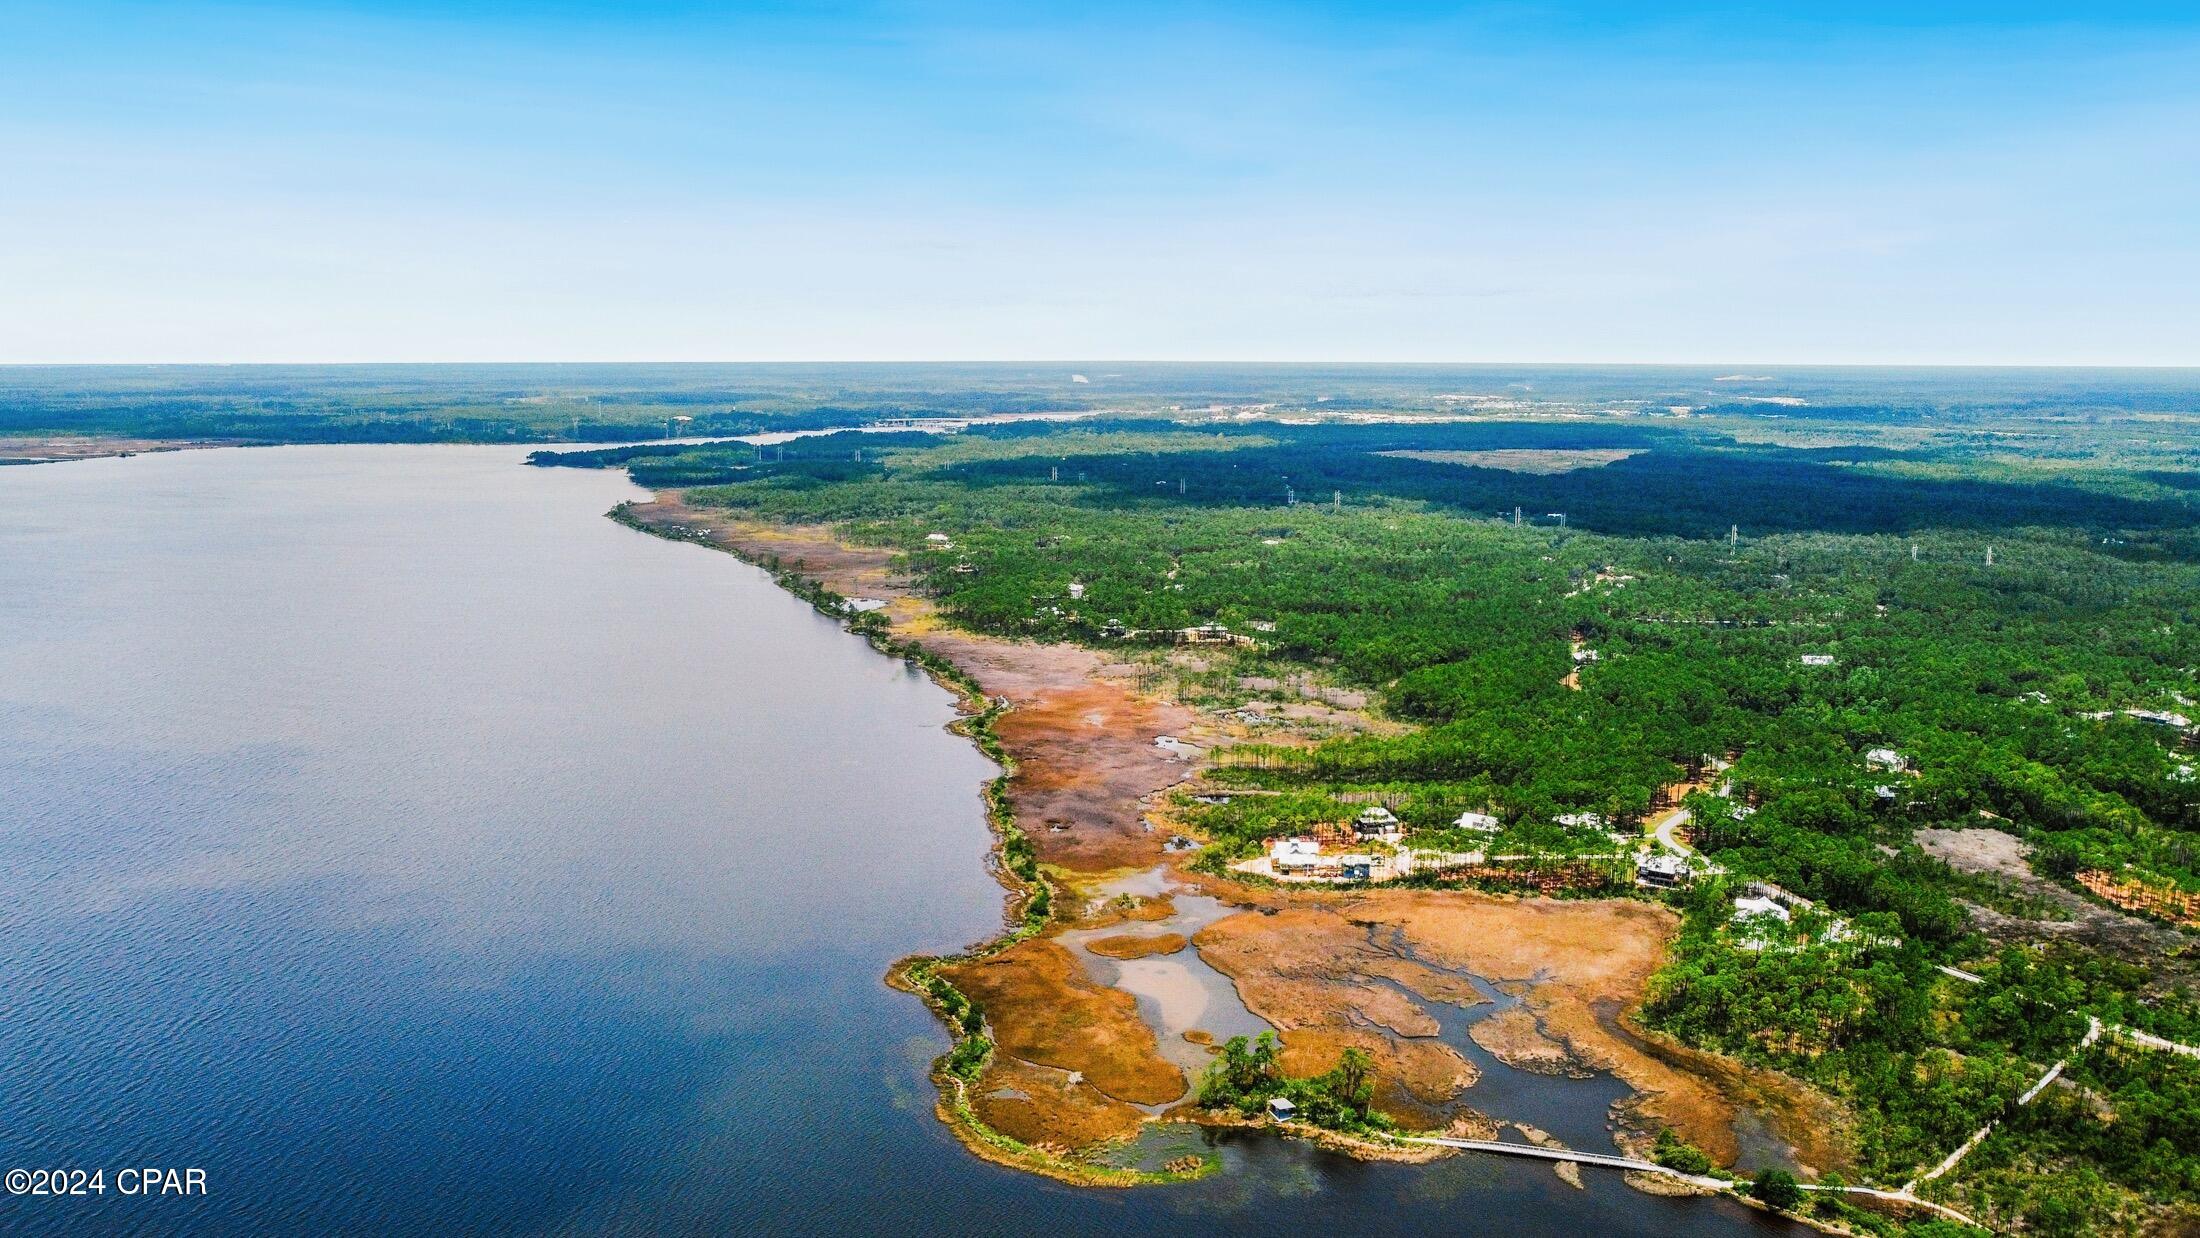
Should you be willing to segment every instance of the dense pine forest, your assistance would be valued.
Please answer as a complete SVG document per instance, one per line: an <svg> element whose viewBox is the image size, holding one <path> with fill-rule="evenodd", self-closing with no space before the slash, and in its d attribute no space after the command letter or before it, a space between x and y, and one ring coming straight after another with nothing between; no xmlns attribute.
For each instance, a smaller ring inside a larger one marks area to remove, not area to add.
<svg viewBox="0 0 2200 1238"><path fill-rule="evenodd" d="M1225 710L1254 698L1363 700L1383 724L1309 745L1247 741L1211 777L1280 794L1188 806L1219 864L1377 791L1417 834L1442 843L1461 811L1489 812L1518 847L1588 853L1599 843L1558 820L1585 811L1634 829L1682 795L1708 872L1671 898L1687 926L1637 1018L1686 1042L1795 1074L1841 1099L1855 1115L1853 1178L1899 1187L1995 1119L2003 1132L1922 1193L2033 1233L2079 1233L2200 1216L2200 1059L2137 1052L2112 1035L2075 1050L2091 1020L2200 1043L2200 785L2191 716L2200 714L2200 417L2168 396L2065 394L1996 406L1740 407L1667 418L1609 406L1578 415L1345 421L1310 406L1293 415L1149 414L973 427L957 435L841 432L773 444L676 445L538 456L538 464L628 467L637 481L765 520L833 524L854 540L897 547L955 620L980 630L1142 653L1186 700ZM1736 928L1732 899L1752 882L1771 882L1813 906L1773 948ZM1178 632L1208 624L1240 639L1189 659L1158 656ZM2012 863L1950 862L1947 839L2005 839ZM2014 1102L2044 1065L2069 1056L2068 1081L2025 1107ZM1824 1196L1821 1209L1885 1228Z"/></svg>

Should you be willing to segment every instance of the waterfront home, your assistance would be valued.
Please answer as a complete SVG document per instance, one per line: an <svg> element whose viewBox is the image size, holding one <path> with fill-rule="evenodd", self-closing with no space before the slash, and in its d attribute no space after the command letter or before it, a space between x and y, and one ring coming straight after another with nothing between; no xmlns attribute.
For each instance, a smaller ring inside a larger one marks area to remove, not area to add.
<svg viewBox="0 0 2200 1238"><path fill-rule="evenodd" d="M1276 840L1271 846L1270 859L1277 875L1302 875L1312 872L1321 860L1319 845L1310 837L1294 836Z"/></svg>
<svg viewBox="0 0 2200 1238"><path fill-rule="evenodd" d="M1287 1098L1278 1096L1269 1099L1266 1106L1267 1115L1273 1120L1279 1122L1289 1122L1297 1117L1297 1108L1293 1102Z"/></svg>
<svg viewBox="0 0 2200 1238"><path fill-rule="evenodd" d="M1888 772L1902 772L1908 769L1908 761L1899 751L1885 747L1876 747L1866 751L1863 755L1863 760L1867 768Z"/></svg>
<svg viewBox="0 0 2200 1238"><path fill-rule="evenodd" d="M1343 879L1349 881L1371 880L1374 875L1375 860L1372 856L1365 854L1346 854L1339 859L1340 874Z"/></svg>
<svg viewBox="0 0 2200 1238"><path fill-rule="evenodd" d="M1669 889L1680 887L1688 881L1690 874L1689 865L1684 857L1673 855L1658 855L1641 858L1637 865L1637 879L1640 884L1654 888Z"/></svg>
<svg viewBox="0 0 2200 1238"><path fill-rule="evenodd" d="M1503 827L1501 820L1494 815L1482 812L1468 811L1460 814L1454 822L1455 827L1464 830L1488 834L1500 833Z"/></svg>
<svg viewBox="0 0 2200 1238"><path fill-rule="evenodd" d="M2185 730L2192 726L2191 718L2180 713L2148 709L2124 709L2123 713L2137 720L2153 725L2180 730Z"/></svg>
<svg viewBox="0 0 2200 1238"><path fill-rule="evenodd" d="M1358 815L1352 825L1356 836L1362 839L1377 839L1395 842L1402 834L1402 825L1389 809L1379 804L1369 806Z"/></svg>
<svg viewBox="0 0 2200 1238"><path fill-rule="evenodd" d="M1577 812L1558 815L1555 819L1558 824L1573 828L1602 828L1605 823L1603 815L1593 812Z"/></svg>

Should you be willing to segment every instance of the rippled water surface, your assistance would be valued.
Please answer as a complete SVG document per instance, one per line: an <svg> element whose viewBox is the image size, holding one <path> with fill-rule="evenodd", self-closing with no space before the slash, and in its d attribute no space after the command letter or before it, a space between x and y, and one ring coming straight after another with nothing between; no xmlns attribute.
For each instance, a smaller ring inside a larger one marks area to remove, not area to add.
<svg viewBox="0 0 2200 1238"><path fill-rule="evenodd" d="M1730 1205L1646 1199L1597 1174L1577 1193L1540 1166L1467 1158L1434 1167L1363 1166L1259 1136L1221 1145L1230 1172L1187 1189L1080 1192L976 1162L932 1118L924 1067L945 1041L918 1003L879 984L895 956L979 939L999 917L977 794L991 767L945 730L948 694L844 633L727 556L637 535L600 517L632 489L614 475L523 468L510 448L341 447L206 451L0 470L0 1166L205 1168L203 1199L0 1199L0 1230L47 1231L588 1232L1289 1232L1719 1233L1764 1223Z"/></svg>

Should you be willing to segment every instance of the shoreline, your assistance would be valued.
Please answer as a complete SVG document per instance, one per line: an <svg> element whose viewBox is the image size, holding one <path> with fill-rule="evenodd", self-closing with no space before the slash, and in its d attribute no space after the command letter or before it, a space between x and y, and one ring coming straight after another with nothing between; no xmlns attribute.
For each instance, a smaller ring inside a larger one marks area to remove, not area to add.
<svg viewBox="0 0 2200 1238"><path fill-rule="evenodd" d="M991 1050L971 1062L967 1077L953 1067L959 1051L983 1035L965 1026L962 1015L975 1004L939 970L992 958L1040 935L1051 921L1054 901L1069 891L1037 862L1008 797L1020 764L995 730L994 723L1014 708L1007 699L989 696L970 670L914 641L896 637L880 610L853 610L848 597L776 556L684 525L648 519L637 513L638 502L623 502L606 514L616 522L652 536L697 544L726 553L769 574L776 585L868 641L877 651L919 667L956 697L962 713L948 728L971 741L1003 771L985 785L981 795L992 845L990 866L1005 892L1000 934L948 955L912 954L894 962L883 978L888 986L921 999L951 1035L950 1049L934 1061L929 1074L938 1092L934 1110L958 1140L980 1158L1078 1186L1127 1187L1196 1181L1218 1170L1219 1161L1201 1156L1198 1167L1152 1171L1123 1168L1065 1156L1024 1141L985 1122L970 1101L971 1080L990 1062ZM1365 1160L1423 1163L1457 1154L1447 1149L1387 1143L1311 1126L1288 1127L1195 1109L1186 1101L1170 1108L1167 1117L1205 1127L1267 1130ZM666 502L659 492L649 506Z"/></svg>
<svg viewBox="0 0 2200 1238"><path fill-rule="evenodd" d="M606 513L634 530L718 549L769 573L774 582L888 654L923 669L956 696L961 716L949 726L1002 768L983 790L993 869L1005 892L1000 934L955 953L904 957L887 969L886 984L922 999L952 1037L949 1050L932 1063L936 1114L980 1158L1075 1185L1121 1187L1194 1181L1219 1167L1213 1157L1185 1157L1156 1172L1105 1161L1157 1117L1209 1127L1264 1128L1362 1159L1425 1162L1457 1151L1402 1145L1200 1111L1183 1095L1141 1112L1117 1099L1137 1092L1093 1087L1088 1075L1157 1061L1155 1035L1122 992L1090 983L1056 939L1074 928L1168 917L1172 895L1198 894L1227 905L1222 923L1188 934L1256 1016L1293 1037L1287 1072L1313 1074L1346 1046L1383 1048L1352 997L1367 978L1350 972L1297 975L1290 945L1299 928L1335 945L1382 930L1413 935L1416 951L1375 967L1386 982L1411 981L1405 996L1444 1001L1445 970L1470 968L1533 993L1540 1030L1564 1052L1609 1070L1630 1088L1631 1107L1714 1147L1748 1095L1768 1085L1738 1065L1705 1078L1609 1033L1596 1008L1631 997L1664 956L1670 912L1639 900L1542 900L1446 890L1441 908L1424 891L1262 890L1192 872L1164 851L1145 811L1204 764L1149 764L1124 776L1124 753L1148 742L1096 732L1098 712L1063 721L1063 707L1106 709L1116 731L1196 732L1207 724L1185 708L1139 701L1137 717L1120 716L1129 696L1099 654L1071 646L1045 646L954 630L889 566L890 551L850 546L818 528L767 525L728 511L688 507L677 489ZM1387 1047L1400 1099L1377 1104L1395 1117L1475 1098L1442 1046L1410 1038ZM1489 958L1439 921L1446 915L1535 939L1526 950ZM1124 1033L1106 1044L1047 1042L1063 1007L1080 1026L1096 1022ZM1606 948L1615 927L1629 927L1634 951L1619 969L1583 962ZM1096 900L1141 874L1159 881L1158 896ZM1088 810L1109 792L1136 801L1128 823ZM1054 783L1088 784L1094 768L1116 781L1064 801ZM1578 974L1550 984L1552 959ZM1046 747L1049 739L1074 751L1070 760ZM994 1041L1022 1038L1010 1057ZM1062 911L1061 900L1081 898L1083 911ZM1036 840L1022 821L1049 823ZM967 988L974 979L985 989L983 1004Z"/></svg>
<svg viewBox="0 0 2200 1238"><path fill-rule="evenodd" d="M66 434L34 435L0 435L0 467L31 465L106 458L125 458L139 455L243 445L248 444L208 440L129 438Z"/></svg>
<svg viewBox="0 0 2200 1238"><path fill-rule="evenodd" d="M1034 862L1021 862L1031 849L1007 801L1007 788L1018 767L991 725L1010 706L989 698L967 670L913 643L895 638L876 612L850 610L847 599L814 578L732 543L677 531L635 516L633 502L623 502L606 514L614 521L649 535L708 546L769 573L775 584L865 639L880 652L919 667L956 697L961 714L948 728L969 739L1002 770L982 791L995 877L1005 889L1001 934L950 955L911 954L893 963L883 978L888 986L920 998L950 1033L950 1049L933 1062L929 1075L937 1091L935 1113L965 1147L984 1160L1081 1186L1124 1187L1191 1181L1215 1172L1217 1162L1203 1157L1197 1170L1157 1173L1071 1160L1025 1143L983 1122L969 1101L969 1081L950 1066L965 1046L982 1039L982 1031L966 1027L962 1016L972 1003L937 971L940 967L985 959L1037 935L1049 920L1056 888ZM973 1075L991 1056L990 1044L973 1062Z"/></svg>

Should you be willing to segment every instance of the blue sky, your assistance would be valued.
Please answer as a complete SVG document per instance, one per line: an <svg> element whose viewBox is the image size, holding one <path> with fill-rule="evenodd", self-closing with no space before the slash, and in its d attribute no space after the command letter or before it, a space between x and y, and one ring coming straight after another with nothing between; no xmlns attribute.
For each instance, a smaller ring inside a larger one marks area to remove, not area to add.
<svg viewBox="0 0 2200 1238"><path fill-rule="evenodd" d="M2191 5L1808 5L757 5L637 4L129 5L0 1L0 361L985 359L990 358L2200 364L2200 16Z"/></svg>

